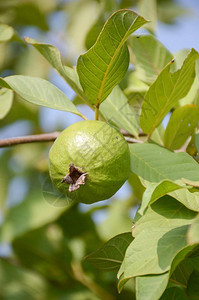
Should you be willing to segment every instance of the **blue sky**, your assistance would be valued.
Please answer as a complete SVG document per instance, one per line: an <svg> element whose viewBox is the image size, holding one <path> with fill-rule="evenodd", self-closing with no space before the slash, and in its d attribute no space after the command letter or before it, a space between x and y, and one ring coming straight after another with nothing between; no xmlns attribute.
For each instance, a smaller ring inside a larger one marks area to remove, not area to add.
<svg viewBox="0 0 199 300"><path fill-rule="evenodd" d="M162 23L158 23L157 38L173 53L184 48L195 48L199 52L199 0L178 0L177 3L179 3L190 10L190 13L185 16L180 16L176 21L176 25L166 25Z"/></svg>

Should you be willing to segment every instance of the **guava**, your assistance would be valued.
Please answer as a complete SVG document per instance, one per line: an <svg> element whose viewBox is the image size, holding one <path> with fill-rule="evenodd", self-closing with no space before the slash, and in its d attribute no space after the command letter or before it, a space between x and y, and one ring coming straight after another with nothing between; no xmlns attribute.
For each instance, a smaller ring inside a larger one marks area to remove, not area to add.
<svg viewBox="0 0 199 300"><path fill-rule="evenodd" d="M97 121L89 120L75 123L71 125L62 132L55 141L50 150L49 156L50 172L51 179L58 189L60 191L72 200L88 204L107 199L116 193L128 178L130 171L130 155L128 145L122 134L115 128L102 121Z"/></svg>

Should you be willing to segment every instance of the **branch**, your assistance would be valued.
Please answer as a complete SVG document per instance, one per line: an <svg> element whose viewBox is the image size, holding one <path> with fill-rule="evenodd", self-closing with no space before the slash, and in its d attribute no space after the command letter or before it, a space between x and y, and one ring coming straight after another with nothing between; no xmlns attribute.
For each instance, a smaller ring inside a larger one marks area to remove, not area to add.
<svg viewBox="0 0 199 300"><path fill-rule="evenodd" d="M30 143L39 142L47 142L56 140L56 139L61 132L54 132L50 133L34 135L30 135L18 137L2 139L0 141L0 148L14 146L14 145ZM128 136L127 136L126 137L124 132L121 133L125 136L124 137L128 143L142 143L142 141ZM126 134L129 135L128 133Z"/></svg>
<svg viewBox="0 0 199 300"><path fill-rule="evenodd" d="M115 297L108 292L89 277L85 274L81 264L80 262L72 262L71 265L72 270L74 279L78 281L85 286L96 295L101 299L106 300L115 300Z"/></svg>
<svg viewBox="0 0 199 300"><path fill-rule="evenodd" d="M41 134L35 135L30 135L18 137L10 138L8 138L0 140L0 148L4 147L8 147L20 144L32 143L37 142L44 142L53 141L57 138L60 133L61 132L54 132L52 133Z"/></svg>

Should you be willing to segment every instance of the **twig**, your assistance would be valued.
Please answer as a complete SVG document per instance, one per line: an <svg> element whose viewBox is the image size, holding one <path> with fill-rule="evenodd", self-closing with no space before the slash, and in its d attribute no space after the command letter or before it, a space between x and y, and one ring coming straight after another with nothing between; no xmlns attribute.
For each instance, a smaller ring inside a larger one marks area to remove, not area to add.
<svg viewBox="0 0 199 300"><path fill-rule="evenodd" d="M54 132L52 133L41 134L35 135L30 135L18 137L10 138L8 138L0 140L0 148L3 147L8 147L20 144L32 143L37 142L44 142L53 141L57 138L60 133L61 132Z"/></svg>
<svg viewBox="0 0 199 300"><path fill-rule="evenodd" d="M74 279L78 281L85 286L96 295L101 299L106 300L115 300L115 297L108 292L89 277L85 274L81 264L80 262L72 262L71 265L72 270Z"/></svg>
<svg viewBox="0 0 199 300"><path fill-rule="evenodd" d="M19 136L21 137L8 138L0 140L0 148L13 146L16 145L29 143L42 142L48 142L56 140L56 139L59 135L62 132L51 132L53 133L39 134L35 135ZM142 143L142 141L128 136L125 136L125 133L123 133L124 137L128 143Z"/></svg>

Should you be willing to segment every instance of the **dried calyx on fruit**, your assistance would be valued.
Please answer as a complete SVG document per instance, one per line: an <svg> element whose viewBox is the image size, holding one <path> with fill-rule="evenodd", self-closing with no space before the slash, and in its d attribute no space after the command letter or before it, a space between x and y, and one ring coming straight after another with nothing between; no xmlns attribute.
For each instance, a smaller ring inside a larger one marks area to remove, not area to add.
<svg viewBox="0 0 199 300"><path fill-rule="evenodd" d="M69 173L64 177L63 178L61 182L63 183L64 182L68 184L69 184L69 192L72 192L76 190L81 186L79 185L84 185L85 183L86 176L88 173L83 172L77 167L72 163L70 164L69 165Z"/></svg>
<svg viewBox="0 0 199 300"><path fill-rule="evenodd" d="M107 199L114 195L128 178L130 170L130 157L128 145L123 136L119 131L106 123L101 121L81 121L70 126L60 134L54 143L49 153L50 167L50 175L52 180L60 191L72 200L85 203L91 203Z"/></svg>

